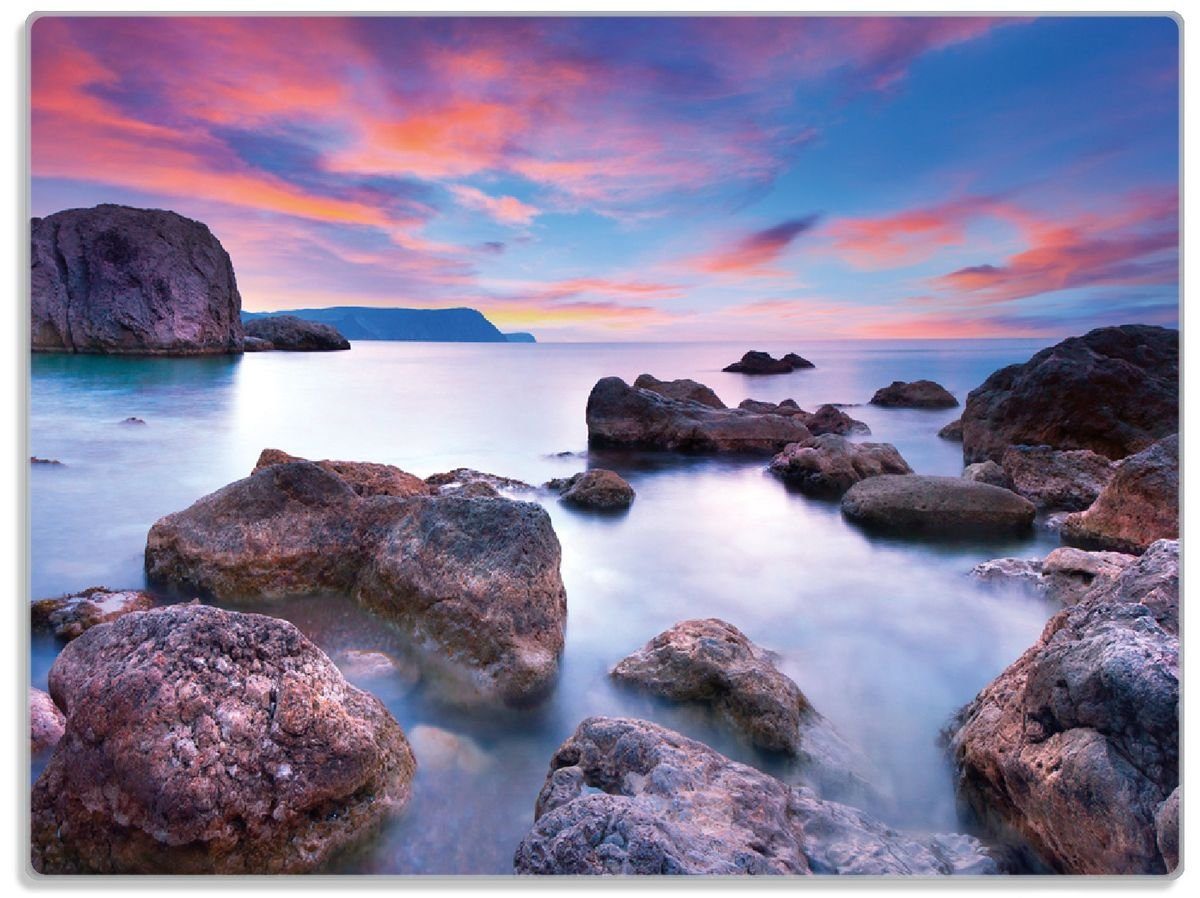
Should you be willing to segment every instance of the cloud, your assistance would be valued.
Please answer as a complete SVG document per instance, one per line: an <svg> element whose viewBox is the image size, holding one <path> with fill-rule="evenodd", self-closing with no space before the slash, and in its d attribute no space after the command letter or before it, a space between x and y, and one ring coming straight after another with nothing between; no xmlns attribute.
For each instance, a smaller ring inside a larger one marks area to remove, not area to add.
<svg viewBox="0 0 1200 898"><path fill-rule="evenodd" d="M1003 200L994 196L970 196L941 203L873 217L845 217L832 221L826 229L835 251L846 261L859 268L877 269L907 266L925 261L947 247L959 246L965 243L968 225L980 216L1001 213L1004 208Z"/></svg>
<svg viewBox="0 0 1200 898"><path fill-rule="evenodd" d="M529 225L540 212L539 209L512 196L493 197L476 188L465 185L452 185L448 188L462 206L473 210L481 211L500 222L509 225Z"/></svg>
<svg viewBox="0 0 1200 898"><path fill-rule="evenodd" d="M767 266L779 257L797 237L813 229L819 221L819 215L812 214L803 217L786 220L776 225L739 238L728 248L717 250L694 260L695 267L705 272L719 274L768 274Z"/></svg>

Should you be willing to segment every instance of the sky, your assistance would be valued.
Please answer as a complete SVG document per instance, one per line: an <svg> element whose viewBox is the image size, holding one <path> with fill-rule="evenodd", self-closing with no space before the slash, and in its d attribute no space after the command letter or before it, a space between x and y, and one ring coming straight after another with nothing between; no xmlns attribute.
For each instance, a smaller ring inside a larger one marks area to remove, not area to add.
<svg viewBox="0 0 1200 898"><path fill-rule="evenodd" d="M766 18L42 17L31 32L32 215L108 202L173 210L206 223L231 255L246 310L337 306L477 307L503 330L529 330L545 341L1025 337L1058 337L1117 322L1177 324L1179 297L1178 27L1172 18L802 17Z"/></svg>

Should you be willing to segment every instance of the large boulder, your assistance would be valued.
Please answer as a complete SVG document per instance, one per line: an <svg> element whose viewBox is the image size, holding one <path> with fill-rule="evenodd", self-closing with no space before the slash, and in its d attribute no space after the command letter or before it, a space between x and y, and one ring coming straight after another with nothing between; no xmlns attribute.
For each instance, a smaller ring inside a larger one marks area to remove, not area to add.
<svg viewBox="0 0 1200 898"><path fill-rule="evenodd" d="M291 315L273 315L253 318L245 322L244 330L247 337L269 342L272 349L286 351L326 351L347 350L351 348L350 343L337 329L330 325L307 320Z"/></svg>
<svg viewBox="0 0 1200 898"><path fill-rule="evenodd" d="M851 487L842 499L841 510L847 519L869 528L905 534L997 534L1025 531L1032 525L1037 510L1029 501L1003 488L955 477L885 474L863 480Z"/></svg>
<svg viewBox="0 0 1200 898"><path fill-rule="evenodd" d="M321 464L301 460L268 465L154 524L147 538L146 571L152 582L198 590L221 599L280 598L329 592L347 593L408 629L413 635L467 671L472 682L483 694L517 704L540 696L554 684L567 609L559 568L561 550L547 514L539 505L495 496L359 494L338 472Z"/></svg>
<svg viewBox="0 0 1200 898"><path fill-rule="evenodd" d="M31 339L34 352L182 355L242 352L241 300L229 255L205 225L168 211L105 204L88 209L69 209L32 221Z"/></svg>
<svg viewBox="0 0 1200 898"><path fill-rule="evenodd" d="M1158 844L1157 814L1178 784L1179 693L1178 582L1178 542L1161 540L1114 580L1102 582L1077 603L1051 618L1038 641L961 711L949 730L949 746L958 771L959 793L983 819L1018 832L1052 870L1073 874L1164 873L1170 864Z"/></svg>
<svg viewBox="0 0 1200 898"><path fill-rule="evenodd" d="M432 495L437 490L420 478L394 466L380 463L333 460L322 460L315 463L345 481L355 493L361 496L389 495L397 496ZM262 451L252 473L274 465L305 461L280 450L267 448Z"/></svg>
<svg viewBox="0 0 1200 898"><path fill-rule="evenodd" d="M561 501L578 507L600 511L618 511L626 509L631 505L636 495L631 485L616 472L606 469L594 468L568 478L549 481L547 486L560 492Z"/></svg>
<svg viewBox="0 0 1200 898"><path fill-rule="evenodd" d="M814 874L925 875L998 872L997 865L976 840L963 835L905 836L852 807L819 799L810 789L792 786L725 757L705 745L643 720L594 717L584 720L552 758L549 774L536 803L534 826L515 851L514 866L518 874L708 874Z"/></svg>
<svg viewBox="0 0 1200 898"><path fill-rule="evenodd" d="M895 381L886 387L880 388L873 396L869 403L884 407L907 408L947 408L959 405L958 400L948 391L936 382L923 379L911 382Z"/></svg>
<svg viewBox="0 0 1200 898"><path fill-rule="evenodd" d="M787 353L780 359L773 358L769 353L761 351L747 351L739 361L731 364L722 369L724 372L760 375L786 373L799 369L814 368L814 364L795 353Z"/></svg>
<svg viewBox="0 0 1200 898"><path fill-rule="evenodd" d="M997 370L969 394L962 417L964 459L969 462L990 458L998 462L1009 445L1047 445L1057 449L1089 449L1110 459L1121 459L1178 430L1179 406L1179 331L1148 325L1125 325L1095 329L1081 337L1072 337L1034 355L1029 361Z"/></svg>
<svg viewBox="0 0 1200 898"><path fill-rule="evenodd" d="M1111 479L1088 509L1069 516L1062 525L1063 540L1092 547L1139 554L1157 539L1175 539L1179 533L1179 476L1178 435L1171 435L1119 463Z"/></svg>
<svg viewBox="0 0 1200 898"><path fill-rule="evenodd" d="M148 610L156 605L153 598L144 592L135 590L113 591L103 587L91 587L79 593L60 597L37 600L31 604L31 624L34 629L49 631L58 638L69 641L96 625L109 622L129 613Z"/></svg>
<svg viewBox="0 0 1200 898"><path fill-rule="evenodd" d="M841 496L853 485L866 478L887 474L911 474L911 468L892 444L884 443L854 443L839 435L829 433L789 445L771 460L769 470L802 491L814 495L833 497Z"/></svg>
<svg viewBox="0 0 1200 898"><path fill-rule="evenodd" d="M727 407L712 389L702 383L689 379L679 379L671 381L661 381L649 374L640 374L634 382L633 387L649 390L670 399L697 402L710 408L723 409Z"/></svg>
<svg viewBox="0 0 1200 898"><path fill-rule="evenodd" d="M1029 499L1040 508L1075 511L1088 508L1114 475L1114 465L1108 458L1088 450L1056 450L1046 446L1019 446L1009 446L1004 452L1000 465L1011 489ZM989 460L975 464L992 465L996 463Z"/></svg>
<svg viewBox="0 0 1200 898"><path fill-rule="evenodd" d="M331 661L291 624L272 618L186 604L128 616L84 634L65 648L50 671L50 694L67 715L66 730L45 770L34 784L31 803L33 867L41 873L115 873L196 874L298 873L315 869L342 848L358 840L408 800L415 762L402 730L378 700L348 684Z"/></svg>
<svg viewBox="0 0 1200 898"><path fill-rule="evenodd" d="M695 402L670 399L652 391L630 386L618 377L606 377L597 382L589 395L586 414L590 445L603 447L714 453L776 453L789 443L807 439L811 434L804 425L789 417L772 414L759 414L739 409L714 409Z"/></svg>
<svg viewBox="0 0 1200 898"><path fill-rule="evenodd" d="M66 719L49 694L42 690L31 687L28 691L28 704L30 723L30 751L33 756L44 755L53 749L61 739L65 731Z"/></svg>

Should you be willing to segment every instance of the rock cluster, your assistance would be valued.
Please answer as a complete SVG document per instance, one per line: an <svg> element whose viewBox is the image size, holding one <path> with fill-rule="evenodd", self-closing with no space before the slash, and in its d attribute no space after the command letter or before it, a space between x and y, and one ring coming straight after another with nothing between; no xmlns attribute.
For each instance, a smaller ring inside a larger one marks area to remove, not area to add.
<svg viewBox="0 0 1200 898"><path fill-rule="evenodd" d="M352 347L346 338L331 325L310 321L292 315L275 315L255 318L245 321L244 330L247 338L266 342L270 346L265 346L260 342L253 347L252 351L261 351L269 349L287 351L326 351L347 350Z"/></svg>
<svg viewBox="0 0 1200 898"><path fill-rule="evenodd" d="M725 372L758 375L789 373L794 370L814 368L815 364L795 353L788 353L779 359L775 359L768 353L760 351L747 351L739 361L731 364L722 369Z"/></svg>
<svg viewBox="0 0 1200 898"><path fill-rule="evenodd" d="M105 204L88 209L70 209L32 221L31 336L33 352L180 355L242 352L241 300L229 255L205 225L168 211Z"/></svg>
<svg viewBox="0 0 1200 898"><path fill-rule="evenodd" d="M91 587L77 594L34 601L31 606L31 622L34 629L46 630L61 639L70 641L95 625L109 622L131 612L148 610L156 605L152 597L141 591L111 591L104 587Z"/></svg>
<svg viewBox="0 0 1200 898"><path fill-rule="evenodd" d="M690 379L679 379L671 381L662 381L648 374L641 374L634 382L633 387L649 390L670 399L697 402L710 408L723 409L727 407L712 389L705 385Z"/></svg>
<svg viewBox="0 0 1200 898"><path fill-rule="evenodd" d="M601 511L618 511L626 509L631 505L636 495L629 483L616 472L605 469L595 468L566 478L549 481L545 486L559 492L562 501L573 506Z"/></svg>
<svg viewBox="0 0 1200 898"><path fill-rule="evenodd" d="M378 700L348 684L330 660L287 621L190 604L134 614L89 631L66 647L50 671L50 693L66 714L66 731L33 789L31 834L33 868L42 873L291 873L311 871L407 801L415 763L401 728Z"/></svg>
<svg viewBox="0 0 1200 898"><path fill-rule="evenodd" d="M947 408L959 405L958 400L942 386L933 381L923 379L911 382L894 381L889 386L878 389L869 402L874 405L899 408Z"/></svg>
<svg viewBox="0 0 1200 898"><path fill-rule="evenodd" d="M961 478L911 474L907 475L885 474L862 480L850 488L842 499L841 510L846 518L865 527L902 534L986 535L1025 531L1032 525L1037 510L1029 501L1006 489Z"/></svg>
<svg viewBox="0 0 1200 898"><path fill-rule="evenodd" d="M855 443L835 434L824 434L805 441L790 444L772 459L769 470L803 492L818 496L839 497L858 481L885 474L911 474L911 468L895 448L889 443Z"/></svg>

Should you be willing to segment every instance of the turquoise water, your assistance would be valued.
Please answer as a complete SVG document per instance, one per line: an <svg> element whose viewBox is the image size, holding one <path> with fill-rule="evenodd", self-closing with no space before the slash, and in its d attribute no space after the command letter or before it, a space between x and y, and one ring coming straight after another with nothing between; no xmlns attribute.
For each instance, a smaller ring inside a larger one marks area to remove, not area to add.
<svg viewBox="0 0 1200 898"><path fill-rule="evenodd" d="M145 533L156 519L249 472L263 447L276 447L303 457L385 461L422 476L462 465L538 483L594 465L619 470L639 493L629 514L615 519L575 512L540 493L562 544L569 617L561 680L554 694L539 708L516 712L479 708L427 676L414 688L398 678L359 682L381 697L408 732L437 726L474 742L457 760L420 747L414 800L400 817L333 867L339 871L398 873L510 873L512 851L532 822L533 805L553 751L582 718L594 713L647 716L788 779L802 774L744 744L702 710L661 704L612 686L605 673L616 661L677 620L721 616L779 655L781 667L872 765L879 797L846 796L902 829L961 829L937 734L951 714L1034 641L1051 610L1040 600L985 591L965 576L975 562L1002 555L1043 556L1057 541L1042 530L997 542L929 543L866 535L841 520L836 503L804 498L764 473L765 459L720 460L623 453L559 456L586 452L585 399L602 375L690 377L711 385L730 406L748 397L776 401L791 397L810 411L823 402L866 403L875 389L897 379L931 378L962 398L995 368L1026 359L1043 344L1033 341L823 342L752 347L802 353L818 368L759 379L719 371L750 347L730 344L476 344L356 343L350 353L252 354L241 358L172 359L36 356L31 368L30 454L64 462L30 469L31 592L37 598L97 585L141 588ZM407 653L403 636L345 599L260 603L251 609L291 619L335 659L348 648ZM961 471L960 447L935 436L958 412L879 409L865 404L848 411L871 426L874 440L893 442L917 472L956 475ZM33 683L42 686L57 647L37 638L31 656ZM119 423L133 415L145 426Z"/></svg>

